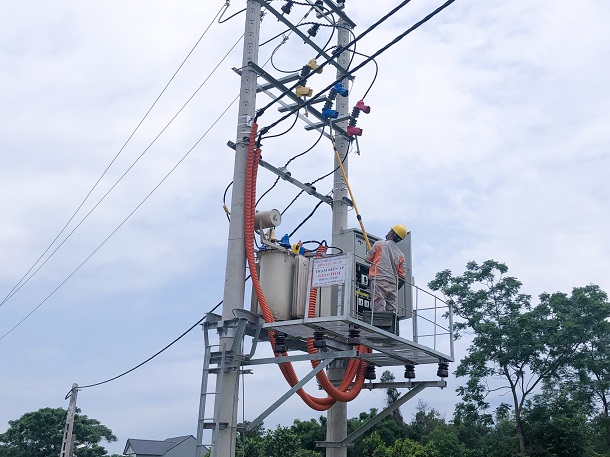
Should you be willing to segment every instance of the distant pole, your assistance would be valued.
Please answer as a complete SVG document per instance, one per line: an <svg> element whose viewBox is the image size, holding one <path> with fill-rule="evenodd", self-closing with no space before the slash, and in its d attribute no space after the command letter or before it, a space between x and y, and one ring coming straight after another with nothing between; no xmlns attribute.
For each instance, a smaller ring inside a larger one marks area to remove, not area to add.
<svg viewBox="0 0 610 457"><path fill-rule="evenodd" d="M74 445L74 434L73 429L76 410L76 405L78 386L75 382L72 387L64 432L62 442L60 457L72 457Z"/></svg>
<svg viewBox="0 0 610 457"><path fill-rule="evenodd" d="M244 243L244 197L247 160L248 140L251 128L251 121L255 114L257 79L256 74L248 67L249 62L258 63L258 56L261 6L257 1L249 0L247 2L239 104L234 169L226 268L222 321L234 319L233 308L243 308L245 291L244 287L246 258ZM217 376L216 391L220 398L216 400L214 417L217 417L219 422L227 425L220 428L217 442L213 443L216 457L235 457L235 451L239 384L239 367L232 367L222 376ZM221 326L219 329L220 345L228 349L232 347L234 334L232 330Z"/></svg>
<svg viewBox="0 0 610 457"><path fill-rule="evenodd" d="M335 158L335 166L336 170L334 174L332 217L332 246L338 245L337 237L343 230L347 229L347 212L348 208L343 198L348 196L348 190L336 157ZM341 441L347 437L347 403L337 401L334 406L327 411L327 441ZM349 144L348 140L337 133L334 138L338 153L342 160L346 175L348 174L348 160L347 155ZM345 360L339 360L331 364L328 373L330 380L341 381L345 373ZM338 40L337 45L343 47L349 43L349 25L342 20L338 24ZM343 97L338 95L335 100L339 118L349 115L349 96ZM326 451L326 457L347 457L347 447L335 448L328 447ZM345 51L340 54L338 61L342 68L348 68L350 57L349 51ZM338 125L346 130L347 120ZM349 81L345 77L343 84L347 89ZM343 76L340 69L337 74L337 79Z"/></svg>

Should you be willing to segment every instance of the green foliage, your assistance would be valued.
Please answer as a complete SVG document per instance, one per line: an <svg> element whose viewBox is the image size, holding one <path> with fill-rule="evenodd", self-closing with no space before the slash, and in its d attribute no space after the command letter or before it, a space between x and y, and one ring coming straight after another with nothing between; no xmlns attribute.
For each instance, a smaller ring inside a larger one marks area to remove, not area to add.
<svg viewBox="0 0 610 457"><path fill-rule="evenodd" d="M59 455L61 447L67 411L62 408L43 408L37 411L24 414L20 419L9 421L9 428L4 434L0 434L0 457L45 457ZM107 456L107 451L98 444L102 441L113 442L117 440L110 429L94 419L90 419L86 416L79 415L77 410L74 423L75 446L84 445L74 451L75 457L96 457Z"/></svg>
<svg viewBox="0 0 610 457"><path fill-rule="evenodd" d="M326 418L321 416L317 421L313 419L306 421L295 420L293 424L289 429L298 436L299 436L301 448L305 450L309 450L314 452L317 457L322 451L321 449L316 447L316 441L324 441L326 437Z"/></svg>
<svg viewBox="0 0 610 457"><path fill-rule="evenodd" d="M433 408L429 409L427 404L421 400L420 400L417 407L417 411L412 422L407 425L406 433L408 438L416 441L421 442L424 437L428 435L438 427L445 424L445 420L441 417L440 413Z"/></svg>
<svg viewBox="0 0 610 457"><path fill-rule="evenodd" d="M526 404L523 417L525 426L528 431L528 451L531 457L587 457L592 455L591 444L592 429L587 425L586 407L581 403L571 398L564 392L547 391L540 395L536 395L533 401Z"/></svg>
<svg viewBox="0 0 610 457"><path fill-rule="evenodd" d="M390 406L397 401L400 396L400 392L395 388L389 387L391 388L386 389L386 407ZM380 378L380 382L384 383L395 382L395 376L389 370L385 370L382 374ZM401 425L404 421L402 415L399 408L396 408L392 413L393 418Z"/></svg>
<svg viewBox="0 0 610 457"><path fill-rule="evenodd" d="M600 331L599 322L603 322L610 314L610 307L604 294L596 285L574 289L571 296L561 293L540 295L540 304L532 308L529 295L520 293L521 283L516 279L505 275L509 269L504 264L489 260L480 265L475 262L469 262L463 276L455 276L448 270L438 273L428 286L433 290L440 290L453 306L455 314L462 319L454 325L458 339L466 332L472 333L473 338L466 357L458 365L455 375L467 378L466 385L457 389L463 400L463 413L483 413L488 409L487 396L493 391L507 390L513 401L515 427L521 454L526 452L526 442L521 415L526 401L539 387L541 383L555 377L562 368L571 364L576 353L594 339Z"/></svg>

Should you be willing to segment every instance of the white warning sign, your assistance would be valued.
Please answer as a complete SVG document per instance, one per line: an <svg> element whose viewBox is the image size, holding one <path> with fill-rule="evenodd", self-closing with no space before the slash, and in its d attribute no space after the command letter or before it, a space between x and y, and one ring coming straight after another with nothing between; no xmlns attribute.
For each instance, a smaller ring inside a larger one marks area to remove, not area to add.
<svg viewBox="0 0 610 457"><path fill-rule="evenodd" d="M347 263L347 255L342 255L324 258L313 258L312 281L312 287L321 287L345 283Z"/></svg>

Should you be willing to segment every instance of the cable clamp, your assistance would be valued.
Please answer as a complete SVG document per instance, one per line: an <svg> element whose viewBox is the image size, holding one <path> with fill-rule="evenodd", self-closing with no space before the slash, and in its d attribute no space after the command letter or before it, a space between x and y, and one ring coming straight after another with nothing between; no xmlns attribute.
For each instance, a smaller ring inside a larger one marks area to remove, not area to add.
<svg viewBox="0 0 610 457"><path fill-rule="evenodd" d="M253 121L253 120L252 116L248 115L244 115L246 116L239 116L238 121L238 125L244 125L248 127L252 127Z"/></svg>

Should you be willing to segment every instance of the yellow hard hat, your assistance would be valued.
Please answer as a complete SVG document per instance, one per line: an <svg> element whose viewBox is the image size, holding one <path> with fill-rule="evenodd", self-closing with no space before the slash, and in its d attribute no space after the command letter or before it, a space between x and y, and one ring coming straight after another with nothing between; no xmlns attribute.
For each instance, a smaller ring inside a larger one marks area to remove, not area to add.
<svg viewBox="0 0 610 457"><path fill-rule="evenodd" d="M391 229L401 240L405 238L407 234L407 230L405 226L400 224L391 227Z"/></svg>

